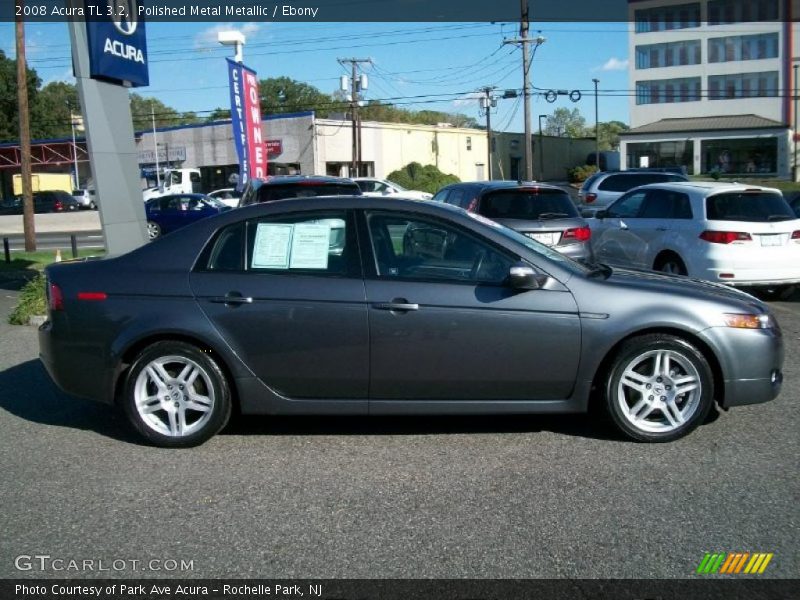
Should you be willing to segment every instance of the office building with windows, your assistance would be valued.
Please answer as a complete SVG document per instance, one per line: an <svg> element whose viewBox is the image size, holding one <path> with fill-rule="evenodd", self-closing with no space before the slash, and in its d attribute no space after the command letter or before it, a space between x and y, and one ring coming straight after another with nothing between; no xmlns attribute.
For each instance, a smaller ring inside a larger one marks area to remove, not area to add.
<svg viewBox="0 0 800 600"><path fill-rule="evenodd" d="M792 21L800 16L800 0L629 0L630 112L631 130L621 137L620 149L625 167L684 167L688 174L712 174L716 172L723 176L788 177L792 175L794 62L798 57L798 25Z"/></svg>

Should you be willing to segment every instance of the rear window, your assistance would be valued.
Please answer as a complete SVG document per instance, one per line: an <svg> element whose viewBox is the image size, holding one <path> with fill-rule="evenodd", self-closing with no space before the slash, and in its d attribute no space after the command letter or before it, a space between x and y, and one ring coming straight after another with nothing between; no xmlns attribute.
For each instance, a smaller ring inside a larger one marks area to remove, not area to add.
<svg viewBox="0 0 800 600"><path fill-rule="evenodd" d="M531 220L580 217L577 210L569 195L560 190L540 189L536 190L505 190L493 192L485 195L480 204L479 213L484 216L491 219L510 219Z"/></svg>
<svg viewBox="0 0 800 600"><path fill-rule="evenodd" d="M674 182L679 182L686 181L685 177L676 174L660 173L638 173L634 174L619 174L610 176L599 184L598 188L599 190L615 192L624 192L639 186L655 183Z"/></svg>
<svg viewBox="0 0 800 600"><path fill-rule="evenodd" d="M588 177L584 182L582 186L581 190L584 191L588 190L595 181L600 178L603 173L601 172L597 172Z"/></svg>
<svg viewBox="0 0 800 600"><path fill-rule="evenodd" d="M792 220L797 217L782 196L776 193L764 192L730 192L713 195L706 199L706 211L708 220L755 222L766 222Z"/></svg>
<svg viewBox="0 0 800 600"><path fill-rule="evenodd" d="M266 202L283 199L322 196L361 195L361 191L357 184L327 183L304 182L291 184L263 185L257 189L257 203Z"/></svg>

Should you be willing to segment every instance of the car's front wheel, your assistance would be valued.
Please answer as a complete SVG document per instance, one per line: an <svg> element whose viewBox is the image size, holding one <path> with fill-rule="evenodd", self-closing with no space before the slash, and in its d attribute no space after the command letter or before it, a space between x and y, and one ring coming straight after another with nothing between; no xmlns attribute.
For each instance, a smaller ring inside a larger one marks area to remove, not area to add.
<svg viewBox="0 0 800 600"><path fill-rule="evenodd" d="M606 409L617 428L627 436L637 441L664 442L675 440L689 433L705 420L714 402L713 377L708 362L700 351L687 341L671 335L655 334L630 339L623 344L615 356L605 388L605 401Z"/></svg>
<svg viewBox="0 0 800 600"><path fill-rule="evenodd" d="M189 447L198 445L208 440L225 426L231 414L231 399L227 380L219 365L209 354L188 343L176 341L162 341L145 348L135 359L126 379L122 404L127 417L137 431L153 444L163 447Z"/></svg>
<svg viewBox="0 0 800 600"><path fill-rule="evenodd" d="M161 236L161 227L156 223L152 221L147 221L147 230L149 239L152 240L157 238Z"/></svg>

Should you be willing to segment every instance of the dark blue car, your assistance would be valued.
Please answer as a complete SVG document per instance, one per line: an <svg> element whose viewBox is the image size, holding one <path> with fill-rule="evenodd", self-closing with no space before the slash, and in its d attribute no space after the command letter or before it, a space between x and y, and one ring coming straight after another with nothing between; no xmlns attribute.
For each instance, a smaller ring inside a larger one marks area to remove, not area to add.
<svg viewBox="0 0 800 600"><path fill-rule="evenodd" d="M214 198L201 194L180 194L154 198L145 202L145 207L149 239L154 239L160 236L178 229L204 218L222 213L232 209Z"/></svg>

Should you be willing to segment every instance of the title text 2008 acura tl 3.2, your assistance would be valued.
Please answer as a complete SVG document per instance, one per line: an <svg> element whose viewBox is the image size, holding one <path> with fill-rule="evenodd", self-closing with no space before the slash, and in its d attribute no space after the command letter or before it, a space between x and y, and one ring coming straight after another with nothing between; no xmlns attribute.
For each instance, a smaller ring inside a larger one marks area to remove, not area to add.
<svg viewBox="0 0 800 600"><path fill-rule="evenodd" d="M339 197L286 200L243 208L202 221L115 259L57 264L47 268L49 316L39 332L42 361L57 384L67 393L121 406L134 428L152 443L163 446L190 446L204 442L225 426L234 405L244 414L335 414L342 415L579 413L600 402L620 432L637 441L662 442L677 439L700 425L715 403L724 408L768 401L778 396L782 381L783 343L778 325L764 303L734 289L677 276L583 265L510 229L452 207L408 200Z"/></svg>

